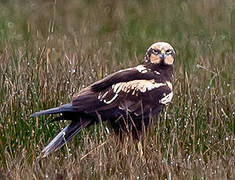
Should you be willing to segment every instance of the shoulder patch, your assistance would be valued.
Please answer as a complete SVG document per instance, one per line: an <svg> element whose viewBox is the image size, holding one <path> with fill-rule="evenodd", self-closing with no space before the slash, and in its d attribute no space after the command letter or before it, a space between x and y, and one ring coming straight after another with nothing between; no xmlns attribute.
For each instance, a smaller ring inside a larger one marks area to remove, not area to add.
<svg viewBox="0 0 235 180"><path fill-rule="evenodd" d="M148 71L148 69L142 65L138 65L138 66L134 68L141 73L147 73Z"/></svg>

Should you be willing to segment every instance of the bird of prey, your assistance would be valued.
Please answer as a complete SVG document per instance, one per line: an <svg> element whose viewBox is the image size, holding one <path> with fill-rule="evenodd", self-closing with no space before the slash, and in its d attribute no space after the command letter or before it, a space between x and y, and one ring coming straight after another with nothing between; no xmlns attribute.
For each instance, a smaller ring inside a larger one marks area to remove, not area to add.
<svg viewBox="0 0 235 180"><path fill-rule="evenodd" d="M156 42L149 47L141 64L135 67L122 70L109 75L103 79L96 82L74 95L71 102L57 107L35 113L30 116L34 117L49 114L59 114L59 116L54 119L54 121L63 120L70 120L71 122L44 148L42 152L45 156L61 147L75 135L85 128L101 121L107 121L113 129L116 134L121 137L124 135L130 135L138 141L148 127L152 124L151 119L159 114L163 107L172 100L173 94L172 90L173 70L173 65L175 57L175 52L172 46L165 42Z"/></svg>

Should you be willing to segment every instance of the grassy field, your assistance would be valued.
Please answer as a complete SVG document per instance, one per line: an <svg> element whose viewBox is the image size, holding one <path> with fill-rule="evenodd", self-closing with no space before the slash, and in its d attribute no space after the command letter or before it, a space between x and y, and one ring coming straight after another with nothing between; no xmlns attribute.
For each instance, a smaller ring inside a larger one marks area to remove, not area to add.
<svg viewBox="0 0 235 180"><path fill-rule="evenodd" d="M235 3L231 0L222 1L218 0L129 0L125 1L97 0L71 0L67 1L57 0L53 1L1 0L0 7L0 179L156 179L232 179L235 175L235 117L234 103L235 89L234 85L235 71L235 25L234 21L235 13ZM66 122L61 123L47 124L51 117L29 118L33 112L52 107L69 102L74 93L111 73L121 69L134 66L140 63L148 46L157 41L166 41L173 45L177 53L175 64L174 96L173 101L160 115L156 124L150 130L146 138L142 141L145 161L140 158L137 147L128 138L122 145L114 135L112 131L108 132L105 123L83 131L64 147L60 150L43 159L39 158L41 149L65 126Z"/></svg>

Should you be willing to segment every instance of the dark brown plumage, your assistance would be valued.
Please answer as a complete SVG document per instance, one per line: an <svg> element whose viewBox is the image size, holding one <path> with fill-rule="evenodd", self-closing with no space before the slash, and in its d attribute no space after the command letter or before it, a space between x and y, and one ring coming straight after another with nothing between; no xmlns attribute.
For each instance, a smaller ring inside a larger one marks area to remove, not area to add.
<svg viewBox="0 0 235 180"><path fill-rule="evenodd" d="M71 123L60 132L43 150L44 156L46 156L51 152L59 148L84 128L99 122L99 120L108 121L111 126L120 137L124 134L130 134L133 138L138 140L143 133L143 130L149 127L152 117L157 116L164 106L166 104L171 101L173 94L172 90L173 64L175 56L175 52L173 48L170 44L163 42L157 42L150 46L141 65L136 67L123 70L114 73L82 90L74 96L71 102L62 106L34 113L31 117L47 114L62 114L53 120L71 120Z"/></svg>

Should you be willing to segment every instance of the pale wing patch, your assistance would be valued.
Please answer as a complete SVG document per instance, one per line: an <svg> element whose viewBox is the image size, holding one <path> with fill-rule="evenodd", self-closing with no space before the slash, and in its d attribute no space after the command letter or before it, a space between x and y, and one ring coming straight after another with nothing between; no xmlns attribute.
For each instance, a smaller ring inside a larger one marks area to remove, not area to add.
<svg viewBox="0 0 235 180"><path fill-rule="evenodd" d="M118 83L112 86L114 93L119 93L121 91L128 93L131 91L132 91L132 95L135 95L137 91L138 92L142 92L143 93L147 91L147 90L149 91L155 88L159 88L159 87L167 85L164 83L156 83L153 79L151 80L137 80L126 82L124 82Z"/></svg>
<svg viewBox="0 0 235 180"><path fill-rule="evenodd" d="M159 100L159 103L163 104L167 104L167 103L171 102L171 101L173 97L173 92L170 93L166 95L166 96Z"/></svg>
<svg viewBox="0 0 235 180"><path fill-rule="evenodd" d="M112 97L113 98L107 101L108 100L104 99L104 103L109 104L113 102L118 96L118 94L116 94Z"/></svg>
<svg viewBox="0 0 235 180"><path fill-rule="evenodd" d="M112 88L104 92L99 93L98 98L99 100L105 102L103 103L109 104L116 100L120 93L123 92L129 95L136 96L138 96L139 93L144 93L147 91L164 86L168 86L167 85L166 83L156 83L153 78L152 80L135 80L127 82L121 82L113 85Z"/></svg>
<svg viewBox="0 0 235 180"><path fill-rule="evenodd" d="M101 100L103 100L106 96L108 93L108 91L106 91L106 92L102 94L103 93L99 93L98 99Z"/></svg>
<svg viewBox="0 0 235 180"><path fill-rule="evenodd" d="M140 72L141 73L147 73L148 71L148 69L142 65L138 65L136 68L136 70Z"/></svg>
<svg viewBox="0 0 235 180"><path fill-rule="evenodd" d="M110 91L108 90L104 92L100 92L98 96L98 98L99 100L105 102L103 103L109 104L113 102L118 96L118 95L116 92L113 96L109 97L110 95L109 96Z"/></svg>

